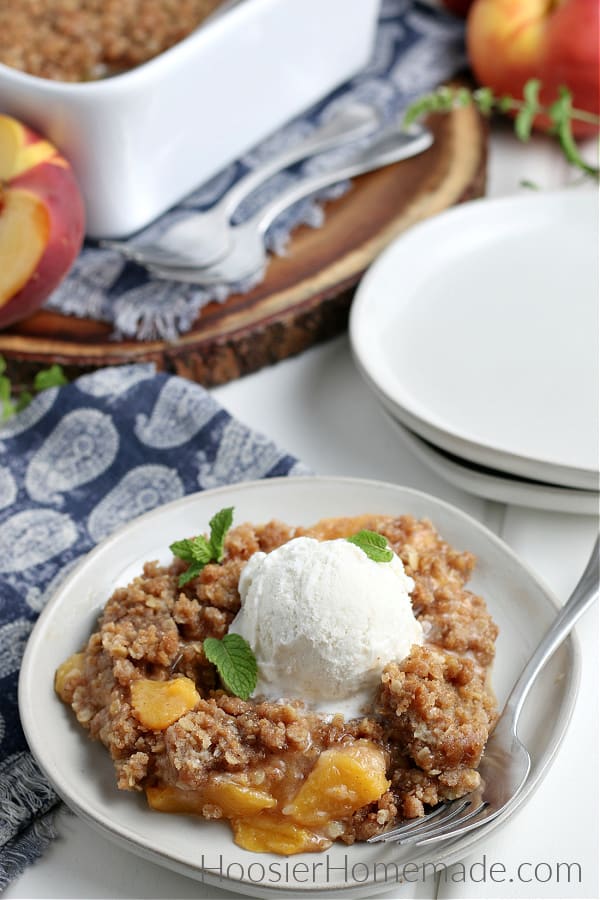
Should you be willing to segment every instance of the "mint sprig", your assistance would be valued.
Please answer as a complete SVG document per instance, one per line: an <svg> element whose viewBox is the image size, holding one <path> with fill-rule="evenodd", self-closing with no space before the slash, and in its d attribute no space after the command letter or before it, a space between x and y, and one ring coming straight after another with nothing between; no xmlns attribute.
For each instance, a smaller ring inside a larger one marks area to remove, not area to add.
<svg viewBox="0 0 600 900"><path fill-rule="evenodd" d="M212 559L212 551L208 541L204 536L200 535L192 539L177 541L170 545L170 549L173 554L182 560L190 564L187 570L179 576L178 584L181 587L198 575L202 570Z"/></svg>
<svg viewBox="0 0 600 900"><path fill-rule="evenodd" d="M210 546L212 550L214 560L220 562L223 557L225 537L232 524L234 507L222 509L213 516L209 523L210 531Z"/></svg>
<svg viewBox="0 0 600 900"><path fill-rule="evenodd" d="M230 507L221 510L215 514L209 523L210 535L208 539L203 535L199 535L193 538L176 541L169 546L173 555L184 561L189 563L188 569L179 575L178 583L181 588L187 583L198 576L206 565L211 562L221 562L223 557L225 537L232 524L234 508Z"/></svg>
<svg viewBox="0 0 600 900"><path fill-rule="evenodd" d="M244 700L248 699L256 688L258 667L253 651L247 641L237 633L228 633L222 639L206 638L203 643L203 648L207 659L215 665L225 689Z"/></svg>
<svg viewBox="0 0 600 900"><path fill-rule="evenodd" d="M364 529L347 538L347 541L357 546L372 560L376 562L390 562L393 558L393 552L389 547L385 537L375 532Z"/></svg>
<svg viewBox="0 0 600 900"><path fill-rule="evenodd" d="M409 125L426 114L448 112L456 108L474 104L482 115L489 117L494 111L502 114L515 113L514 126L518 140L526 141L530 139L535 118L540 114L547 116L551 122L549 132L555 136L567 161L589 176L600 179L600 168L586 162L581 155L573 135L572 126L573 121L585 122L596 126L600 125L600 117L588 111L575 108L572 103L572 95L566 86L559 87L556 98L549 106L541 105L539 98L541 83L538 79L531 79L524 85L522 98L516 98L509 95L496 95L487 85L472 91L464 87L455 88L445 85L413 102L406 111L403 124Z"/></svg>
<svg viewBox="0 0 600 900"><path fill-rule="evenodd" d="M6 374L7 366L5 359L0 355L0 425L27 407L34 397L30 391L22 390L18 395L14 394L12 382ZM68 382L61 367L56 364L46 369L39 370L34 377L33 386L34 393L38 393L49 388L64 385Z"/></svg>
<svg viewBox="0 0 600 900"><path fill-rule="evenodd" d="M46 369L39 370L36 374L34 378L33 386L36 392L42 391L54 387L59 387L69 383L63 371L61 365L54 364Z"/></svg>

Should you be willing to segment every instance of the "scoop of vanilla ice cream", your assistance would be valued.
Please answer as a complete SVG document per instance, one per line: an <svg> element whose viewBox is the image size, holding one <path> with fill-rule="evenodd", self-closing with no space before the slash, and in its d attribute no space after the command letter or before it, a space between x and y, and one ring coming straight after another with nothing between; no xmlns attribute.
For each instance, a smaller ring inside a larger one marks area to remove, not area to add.
<svg viewBox="0 0 600 900"><path fill-rule="evenodd" d="M396 553L390 562L375 562L360 548L344 539L322 541L299 536L269 553L257 552L251 557L242 571L239 584L242 605L230 628L248 641L257 659L258 679L255 695L263 695L270 699L304 699L309 706L322 712L342 712L348 718L360 715L365 705L372 700L384 667L388 662L401 660L407 656L412 645L423 643L422 626L414 617L409 594L414 584Z"/></svg>

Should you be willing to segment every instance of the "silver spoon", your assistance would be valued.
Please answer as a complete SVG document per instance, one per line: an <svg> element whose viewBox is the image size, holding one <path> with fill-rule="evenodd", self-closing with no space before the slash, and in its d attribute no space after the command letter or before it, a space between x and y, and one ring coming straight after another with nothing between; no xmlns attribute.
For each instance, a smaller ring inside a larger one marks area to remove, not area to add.
<svg viewBox="0 0 600 900"><path fill-rule="evenodd" d="M116 250L126 257L143 265L206 266L217 262L226 256L231 246L230 221L235 211L246 197L272 176L301 160L368 135L377 126L378 116L372 108L360 103L356 103L341 109L327 122L314 131L310 136L263 163L236 182L214 206L206 212L192 213L174 224L155 241L143 242L104 240L99 243L105 248Z"/></svg>
<svg viewBox="0 0 600 900"><path fill-rule="evenodd" d="M230 252L222 261L212 266L199 268L148 265L149 272L162 279L202 285L223 284L237 284L260 276L267 262L267 253L264 242L265 233L279 215L295 203L326 187L347 179L408 158L427 150L433 144L433 134L422 126L415 126L408 132L399 127L391 130L380 137L374 145L356 152L351 161L336 169L320 173L291 186L245 222L231 228L232 242Z"/></svg>

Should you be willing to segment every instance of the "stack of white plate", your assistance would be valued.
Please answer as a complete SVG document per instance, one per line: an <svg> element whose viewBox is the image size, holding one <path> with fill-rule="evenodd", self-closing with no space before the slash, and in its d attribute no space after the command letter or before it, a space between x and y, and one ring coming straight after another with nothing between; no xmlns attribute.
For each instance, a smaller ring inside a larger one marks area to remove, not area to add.
<svg viewBox="0 0 600 900"><path fill-rule="evenodd" d="M355 295L350 318L350 342L360 372L398 428L400 438L431 467L459 487L491 499L533 507L588 514L599 513L599 345L598 194L586 189L477 201L454 208L419 225L397 238L368 271Z"/></svg>

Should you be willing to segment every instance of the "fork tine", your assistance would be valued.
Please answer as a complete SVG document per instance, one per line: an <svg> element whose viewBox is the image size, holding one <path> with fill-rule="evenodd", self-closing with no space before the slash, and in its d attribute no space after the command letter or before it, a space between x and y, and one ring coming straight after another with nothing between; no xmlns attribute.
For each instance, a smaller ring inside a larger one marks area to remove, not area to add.
<svg viewBox="0 0 600 900"><path fill-rule="evenodd" d="M459 823L450 824L447 828L444 824L438 828L427 829L423 835L418 837L414 843L420 846L435 842L443 839L449 836L453 838L461 836L478 827L484 822L491 821L501 811L499 810L493 813L488 812L489 803L483 801L478 807L471 812L460 819Z"/></svg>
<svg viewBox="0 0 600 900"><path fill-rule="evenodd" d="M431 834L446 833L448 830L453 829L468 816L462 816L471 805L472 801L467 799L438 820L427 824L423 826L425 827L412 829L410 833L400 836L395 842L401 845L410 843L417 844L423 839Z"/></svg>
<svg viewBox="0 0 600 900"><path fill-rule="evenodd" d="M394 829L372 837L368 839L368 843L384 842L398 839L415 832L423 833L429 829L441 826L441 824L452 820L469 806L472 801L460 798L456 800L437 805L429 814L413 820Z"/></svg>
<svg viewBox="0 0 600 900"><path fill-rule="evenodd" d="M487 801L478 804L476 808L464 816L456 813L448 817L439 825L434 823L397 840L398 845L423 846L447 838L456 838L476 828L485 821L489 820L494 817L486 812L488 805Z"/></svg>
<svg viewBox="0 0 600 900"><path fill-rule="evenodd" d="M368 843L375 843L384 841L393 836L410 832L414 829L423 827L424 823L430 822L440 817L448 807L449 803L443 803L437 805L431 812L426 815L412 820L390 831L379 834L372 837L367 840Z"/></svg>

